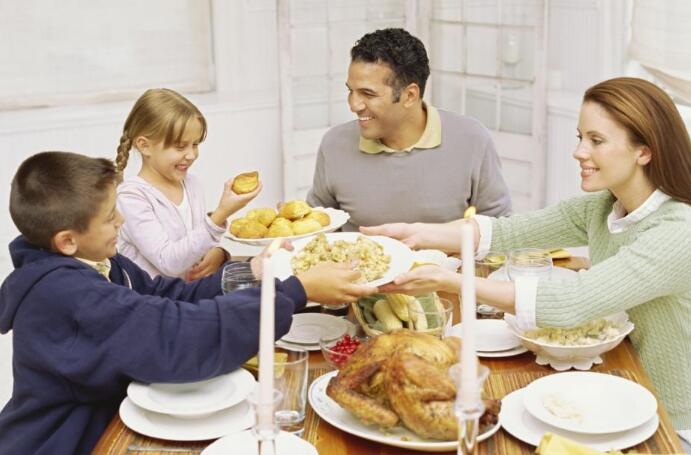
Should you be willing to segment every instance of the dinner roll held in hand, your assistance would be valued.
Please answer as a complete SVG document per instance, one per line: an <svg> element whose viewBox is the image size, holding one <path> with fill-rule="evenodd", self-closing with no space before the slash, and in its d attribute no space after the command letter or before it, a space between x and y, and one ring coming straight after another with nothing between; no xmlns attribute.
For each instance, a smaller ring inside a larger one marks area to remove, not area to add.
<svg viewBox="0 0 691 455"><path fill-rule="evenodd" d="M331 220L329 216L326 212L316 210L312 210L306 217L308 219L313 219L320 223L320 225L324 227L329 225L331 222Z"/></svg>
<svg viewBox="0 0 691 455"><path fill-rule="evenodd" d="M238 232L237 237L247 239L256 239L264 237L268 231L267 227L255 220L250 219L239 228Z"/></svg>
<svg viewBox="0 0 691 455"><path fill-rule="evenodd" d="M240 194L250 193L256 189L258 185L259 181L258 176L258 171L253 172L238 174L235 178L232 185L232 189L235 193Z"/></svg>
<svg viewBox="0 0 691 455"><path fill-rule="evenodd" d="M293 233L296 235L300 235L309 233L314 232L322 228L321 224L317 220L307 218L303 218L292 222Z"/></svg>
<svg viewBox="0 0 691 455"><path fill-rule="evenodd" d="M290 220L295 220L303 217L308 214L312 211L311 207L303 200L291 200L282 205L279 210L279 216L286 218Z"/></svg>
<svg viewBox="0 0 691 455"><path fill-rule="evenodd" d="M255 220L257 221L266 227L269 227L277 216L277 212L272 208L258 208L250 210L247 214L246 218Z"/></svg>

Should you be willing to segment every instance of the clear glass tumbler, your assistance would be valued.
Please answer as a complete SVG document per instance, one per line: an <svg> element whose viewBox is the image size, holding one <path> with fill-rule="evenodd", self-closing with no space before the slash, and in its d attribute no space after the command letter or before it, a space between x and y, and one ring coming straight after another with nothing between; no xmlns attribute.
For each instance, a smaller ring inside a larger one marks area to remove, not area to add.
<svg viewBox="0 0 691 455"><path fill-rule="evenodd" d="M249 262L234 262L225 266L222 273L221 285L224 295L233 291L247 288L258 287L261 285L261 281L256 278L251 269L251 266Z"/></svg>
<svg viewBox="0 0 691 455"><path fill-rule="evenodd" d="M308 380L308 362L309 354L306 350L281 348L276 347L275 352L284 354L283 356L277 354L274 366L274 387L281 393L283 398L276 408L275 413L275 420L281 430L301 436L303 432L307 398ZM279 360L282 356L285 360Z"/></svg>
<svg viewBox="0 0 691 455"><path fill-rule="evenodd" d="M546 278L550 276L553 266L552 259L548 250L533 248L521 248L510 251L507 261L507 274L510 280L514 281L516 277L520 276Z"/></svg>

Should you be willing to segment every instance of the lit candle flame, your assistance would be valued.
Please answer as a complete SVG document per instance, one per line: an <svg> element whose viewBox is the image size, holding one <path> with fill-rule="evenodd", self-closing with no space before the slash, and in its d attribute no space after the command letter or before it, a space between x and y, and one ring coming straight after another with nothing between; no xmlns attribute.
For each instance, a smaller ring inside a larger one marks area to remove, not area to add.
<svg viewBox="0 0 691 455"><path fill-rule="evenodd" d="M470 206L465 210L463 218L467 220L468 219L474 217L476 214L476 210L475 206Z"/></svg>

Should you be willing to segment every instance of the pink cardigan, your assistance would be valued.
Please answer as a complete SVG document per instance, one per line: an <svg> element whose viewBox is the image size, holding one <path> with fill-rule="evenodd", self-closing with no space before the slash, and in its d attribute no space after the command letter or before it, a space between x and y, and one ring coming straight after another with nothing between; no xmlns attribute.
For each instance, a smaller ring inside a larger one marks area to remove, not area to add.
<svg viewBox="0 0 691 455"><path fill-rule="evenodd" d="M188 174L185 181L185 185L192 214L192 230L188 232L174 204L156 188L138 176L128 178L117 188L117 208L126 220L121 228L118 243L118 251L130 259L152 276L163 275L175 277L181 277L213 247L218 245L225 228L217 226L206 214L203 190L200 181Z"/></svg>

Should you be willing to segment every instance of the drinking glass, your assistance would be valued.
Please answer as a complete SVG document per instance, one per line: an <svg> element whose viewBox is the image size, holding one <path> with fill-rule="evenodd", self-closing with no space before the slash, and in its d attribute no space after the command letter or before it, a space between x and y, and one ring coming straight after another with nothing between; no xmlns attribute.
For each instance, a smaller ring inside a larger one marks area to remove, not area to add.
<svg viewBox="0 0 691 455"><path fill-rule="evenodd" d="M491 250L481 259L477 259L475 262L475 275L482 278L488 278L490 274L502 268L506 262L506 255L504 252L496 250ZM494 319L499 319L503 318L503 313L494 307L486 304L477 303L477 318Z"/></svg>
<svg viewBox="0 0 691 455"><path fill-rule="evenodd" d="M261 285L261 281L256 278L251 269L251 266L249 262L234 262L225 266L222 273L221 285L223 293L226 294L233 291L247 288L258 287Z"/></svg>
<svg viewBox="0 0 691 455"><path fill-rule="evenodd" d="M507 262L507 274L510 280L514 281L516 277L520 276L544 278L549 277L553 266L551 257L548 250L533 248L521 248L510 251Z"/></svg>
<svg viewBox="0 0 691 455"><path fill-rule="evenodd" d="M309 354L306 350L275 347L276 353L285 353L285 360L276 360L274 364L274 386L282 395L282 400L278 403L275 413L275 420L281 430L301 436L304 430L304 422L307 398L308 378L308 362Z"/></svg>
<svg viewBox="0 0 691 455"><path fill-rule="evenodd" d="M453 311L454 305L449 299L440 298L434 294L429 294L417 297L421 307L409 306L409 315L412 323L416 331L429 334L439 338L443 338L445 334L446 329L450 328L452 324ZM422 326L418 325L418 321L422 322Z"/></svg>

